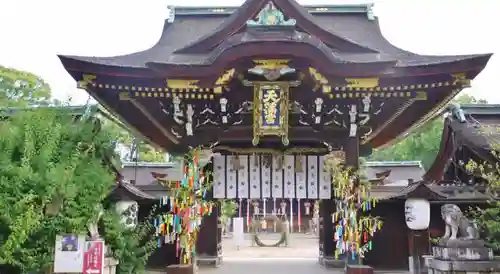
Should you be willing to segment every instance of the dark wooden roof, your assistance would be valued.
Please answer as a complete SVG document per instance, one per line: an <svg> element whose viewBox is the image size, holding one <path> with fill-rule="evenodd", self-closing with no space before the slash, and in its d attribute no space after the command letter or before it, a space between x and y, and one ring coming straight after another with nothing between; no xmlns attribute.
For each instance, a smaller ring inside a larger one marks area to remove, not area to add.
<svg viewBox="0 0 500 274"><path fill-rule="evenodd" d="M370 161L364 163L364 168L365 176L374 183L385 185L405 185L411 182L416 182L422 180L422 176L424 175L425 171L420 161Z"/></svg>
<svg viewBox="0 0 500 274"><path fill-rule="evenodd" d="M326 54L331 61L340 65L349 64L390 63L392 70L389 74L406 75L417 75L423 73L443 73L443 65L449 65L449 72L461 72L475 68L482 69L489 58L491 54L444 56L419 55L401 49L393 45L384 38L380 30L378 19L371 14L371 5L311 6L300 6L297 2L288 0L274 0L275 4L289 17L297 19L298 34L303 34L297 43L306 43L323 48L327 51L322 59L324 63ZM174 65L205 66L213 64L220 54L236 44L259 42L263 43L267 41L249 41L244 32L235 34L243 28L247 20L253 17L269 1L265 0L247 0L240 8L228 7L197 8L179 7L172 7L171 17L166 20L162 34L158 42L150 49L140 52L115 57L88 57L60 55L60 59L68 70L87 68L93 73L98 69L103 72L117 73L112 68L147 69L156 64L170 64ZM230 34L234 34L230 43L223 44ZM309 34L317 35L317 38L309 38ZM139 71L129 70L132 75ZM394 68L407 68L404 70L394 70ZM351 72L347 72L346 76L353 76ZM289 34L286 39L290 42ZM105 65L105 67L91 65ZM226 12L216 12L222 10Z"/></svg>
<svg viewBox="0 0 500 274"><path fill-rule="evenodd" d="M463 79L473 79L485 66L492 54L449 56L432 56L415 54L401 49L387 41L382 35L377 18L373 16L371 5L350 5L302 6L292 0L273 0L274 4L285 16L297 20L294 27L261 32L246 26L247 20L255 18L256 14L267 4L269 0L248 0L240 7L171 7L171 15L166 21L159 41L149 50L120 56L104 57L58 56L65 67L76 81L81 81L86 73L98 77L85 83L92 84L85 87L100 103L152 143L173 152L184 153L188 146L213 144L218 136L252 146L246 138L252 134L251 125L221 134L220 127L199 129L199 138L192 138L188 141L180 141L172 132L172 118L165 115L165 106L172 106L172 98L143 98L119 101L120 95L138 87L152 91L165 88L165 79L197 79L201 88L212 89L217 78L230 68L234 68L237 74L247 72L252 59L290 59L297 71L303 73L312 66L332 82L339 83L334 92L344 90L348 78L380 78L378 87L364 92L380 92L385 95L373 99L373 103L384 107L383 111L371 116L370 126L363 129L371 134L363 141L363 146L376 148L400 136L430 119L467 84L457 80L455 73L462 73ZM291 139L290 146L310 146L312 142L319 142L315 136L341 136L333 125L322 131L303 127L291 126L290 133ZM251 100L250 92L235 79L231 88L241 92L237 95L228 91L229 101L236 105L242 103L235 100ZM352 92L339 100L332 94L323 94L326 104L334 105L341 101L344 107L360 93ZM296 100L306 106L312 105L308 93L313 87L302 84L304 98ZM199 100L198 109L220 99L220 94L211 94L212 98ZM404 93L411 94L411 98L386 99L400 96ZM425 98L416 98L417 91L426 93ZM214 92L208 90L202 97Z"/></svg>
<svg viewBox="0 0 500 274"><path fill-rule="evenodd" d="M494 163L498 159L490 154L492 148L496 150L500 140L500 105L476 104L460 105L466 117L466 121L460 121L452 115L447 116L445 119L440 148L435 161L424 176L425 180L431 182L438 182L443 179L446 170L453 160L456 151L461 148L465 147L476 154L479 158ZM467 165L468 159L459 159Z"/></svg>
<svg viewBox="0 0 500 274"><path fill-rule="evenodd" d="M180 164L170 163L151 163L142 162L138 163L124 163L120 171L120 173L126 181L132 182L139 187L146 185L158 185L157 181L152 175L152 173L160 173L165 174L168 180L176 181L180 181L183 175L183 171Z"/></svg>
<svg viewBox="0 0 500 274"><path fill-rule="evenodd" d="M108 196L112 199L124 199L125 197L135 201L139 201L156 200L157 198L145 192L139 188L129 182L124 180L121 180L115 184L110 192Z"/></svg>
<svg viewBox="0 0 500 274"><path fill-rule="evenodd" d="M425 198L434 201L438 201L452 203L484 203L492 199L494 197L486 193L484 188L470 188L462 186L452 185L448 186L444 185L432 184L422 181L405 186L372 186L371 191L371 197L381 200L404 200L408 198Z"/></svg>

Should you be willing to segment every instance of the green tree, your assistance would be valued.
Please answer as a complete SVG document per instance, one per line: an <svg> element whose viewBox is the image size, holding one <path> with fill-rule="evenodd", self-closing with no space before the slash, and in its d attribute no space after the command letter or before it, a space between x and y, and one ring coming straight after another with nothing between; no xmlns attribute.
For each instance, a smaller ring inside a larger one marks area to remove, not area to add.
<svg viewBox="0 0 500 274"><path fill-rule="evenodd" d="M500 142L498 142L498 137L492 136L487 138L490 143L492 157L487 161L477 161L464 159L466 169L472 177L473 175L477 179L473 181L478 181L477 178L481 179L487 182L487 193L491 198L486 206L473 208L469 212L473 217L475 222L481 230L483 236L486 241L488 246L492 248L497 255L500 251L500 202L498 199L498 190L500 186ZM499 129L497 125L484 125L480 128L485 136L492 135L498 135Z"/></svg>
<svg viewBox="0 0 500 274"><path fill-rule="evenodd" d="M115 181L115 175L103 159L113 154L115 143L105 131L99 129L96 119L89 117L80 117L76 123L74 114L64 108L38 108L25 111L17 111L0 124L0 190L0 213L0 264L13 266L23 273L47 269L53 261L55 239L56 235L70 233L87 235L87 223L95 219L99 210L97 206L106 197Z"/></svg>
<svg viewBox="0 0 500 274"><path fill-rule="evenodd" d="M1 66L0 67L0 107L25 107L31 105L49 105L51 94L49 85L40 77L31 73Z"/></svg>
<svg viewBox="0 0 500 274"><path fill-rule="evenodd" d="M103 118L103 126L117 141L123 149L122 161L129 162L137 161L144 162L166 162L166 152L156 148L147 143L143 138L136 136L124 125L110 114L106 112Z"/></svg>
<svg viewBox="0 0 500 274"><path fill-rule="evenodd" d="M390 146L385 148L376 150L367 159L371 161L410 161L417 160L422 161L423 166L427 169L432 165L439 150L444 120L442 117L436 117L435 119L429 122L405 138ZM477 99L470 95L466 94L462 94L452 101L461 104L486 104L487 102L481 99Z"/></svg>
<svg viewBox="0 0 500 274"><path fill-rule="evenodd" d="M236 202L232 200L222 200L220 204L221 212L220 220L221 220L223 232L224 234L228 232L227 230L226 232L227 227L230 222L231 218L236 214L236 211L238 206Z"/></svg>
<svg viewBox="0 0 500 274"><path fill-rule="evenodd" d="M107 245L112 247L112 256L119 261L115 274L120 274L143 273L147 262L150 256L157 248L157 239L151 231L155 229L153 225L153 220L156 207L153 208L151 213L148 217L137 224L137 226L131 229L125 227L120 220L122 216L118 215L114 209L110 207L103 216L103 223L104 238Z"/></svg>

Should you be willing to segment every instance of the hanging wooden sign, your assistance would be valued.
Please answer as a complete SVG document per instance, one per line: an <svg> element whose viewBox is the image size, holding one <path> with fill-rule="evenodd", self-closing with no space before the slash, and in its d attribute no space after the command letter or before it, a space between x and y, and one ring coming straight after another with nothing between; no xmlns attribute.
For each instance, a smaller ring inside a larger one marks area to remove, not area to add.
<svg viewBox="0 0 500 274"><path fill-rule="evenodd" d="M272 135L277 136L281 136L283 145L289 145L288 132L288 107L289 85L287 82L260 82L254 84L253 135L252 143L255 146L259 144L261 136Z"/></svg>

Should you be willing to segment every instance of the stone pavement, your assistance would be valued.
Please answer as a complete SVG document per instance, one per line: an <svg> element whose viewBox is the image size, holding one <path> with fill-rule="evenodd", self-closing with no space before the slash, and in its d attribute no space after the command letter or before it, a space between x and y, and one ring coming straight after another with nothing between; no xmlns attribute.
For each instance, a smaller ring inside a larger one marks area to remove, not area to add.
<svg viewBox="0 0 500 274"><path fill-rule="evenodd" d="M344 272L340 270L328 270L320 266L317 262L317 260L291 259L282 259L284 260L276 259L250 259L248 260L243 260L239 261L233 260L224 261L220 268L206 268L204 267L200 268L198 273L203 274L253 274L255 273L262 274L339 274Z"/></svg>
<svg viewBox="0 0 500 274"><path fill-rule="evenodd" d="M263 274L337 274L344 273L343 269L326 269L318 264L318 240L316 236L301 234L292 234L288 247L263 247L251 246L251 235L247 234L244 242L238 251L235 241L230 238L223 239L223 253L224 257L223 262L219 268L215 268L208 266L200 266L197 273L202 274L252 274L254 273ZM258 235L264 243L269 244L275 243L280 236L277 234ZM377 271L377 273L392 274L402 274L408 272ZM148 274L160 274L165 272L151 272Z"/></svg>
<svg viewBox="0 0 500 274"><path fill-rule="evenodd" d="M314 236L302 234L291 234L288 247L264 247L252 246L251 234L246 234L245 239L239 250L237 249L236 242L230 238L223 239L223 251L224 261L229 260L236 260L239 258L292 258L299 259L297 258L317 260L318 256L318 238ZM281 235L272 233L273 234L263 234L259 235L262 242L266 244L272 244L278 241Z"/></svg>

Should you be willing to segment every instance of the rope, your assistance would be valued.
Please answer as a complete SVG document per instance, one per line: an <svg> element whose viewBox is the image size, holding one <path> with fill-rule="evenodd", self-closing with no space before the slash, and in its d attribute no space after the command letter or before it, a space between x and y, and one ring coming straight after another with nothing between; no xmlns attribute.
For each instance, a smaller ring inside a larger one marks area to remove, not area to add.
<svg viewBox="0 0 500 274"><path fill-rule="evenodd" d="M263 219L257 218L255 215L252 221L252 227L251 225L253 236L252 234L252 239L255 244L260 247L278 247L283 244L287 245L287 233L286 229L282 220L280 220L277 216L271 215L269 215L262 218ZM279 227L281 227L281 235L280 239L276 242L272 244L267 244L263 243L261 239L259 238L258 231L260 224L261 220L279 222Z"/></svg>

